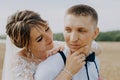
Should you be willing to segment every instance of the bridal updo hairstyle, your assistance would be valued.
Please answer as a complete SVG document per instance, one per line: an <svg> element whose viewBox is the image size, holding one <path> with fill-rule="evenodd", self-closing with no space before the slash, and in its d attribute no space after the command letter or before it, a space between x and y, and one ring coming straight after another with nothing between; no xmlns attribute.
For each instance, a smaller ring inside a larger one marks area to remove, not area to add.
<svg viewBox="0 0 120 80"><path fill-rule="evenodd" d="M7 24L6 27L6 32L7 34L10 38L14 45L15 45L20 48L27 47L28 47L30 40L30 34L32 27L43 27L47 26L47 22L41 18L39 14L35 12L27 10L22 10L24 11L19 11L9 17L8 18Z"/></svg>

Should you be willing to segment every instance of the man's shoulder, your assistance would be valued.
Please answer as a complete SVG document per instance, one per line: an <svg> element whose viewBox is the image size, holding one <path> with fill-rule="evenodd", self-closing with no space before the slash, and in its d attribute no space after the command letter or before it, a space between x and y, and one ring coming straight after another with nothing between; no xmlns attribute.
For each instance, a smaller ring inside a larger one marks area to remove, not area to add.
<svg viewBox="0 0 120 80"><path fill-rule="evenodd" d="M55 65L60 66L60 65L64 66L63 58L62 57L58 51L57 53L51 56L50 56L44 61L39 64L38 67L41 66L39 67L48 65L51 66L49 65L54 66ZM68 48L66 46L63 51L63 53L65 56L66 58L68 53Z"/></svg>
<svg viewBox="0 0 120 80"><path fill-rule="evenodd" d="M44 80L54 80L54 79L59 73L63 68L64 67L64 63L62 58L60 54L58 53L56 54L55 54L51 56L50 56L44 61L39 64L36 70L35 79L37 80L41 80L39 79Z"/></svg>

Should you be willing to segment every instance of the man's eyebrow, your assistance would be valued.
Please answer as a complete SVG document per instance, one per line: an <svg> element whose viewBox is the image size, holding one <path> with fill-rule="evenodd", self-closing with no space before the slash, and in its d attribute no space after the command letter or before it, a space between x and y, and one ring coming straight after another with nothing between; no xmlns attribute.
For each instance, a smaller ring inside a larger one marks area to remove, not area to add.
<svg viewBox="0 0 120 80"><path fill-rule="evenodd" d="M77 28L80 29L85 29L87 28L79 27L81 28Z"/></svg>
<svg viewBox="0 0 120 80"><path fill-rule="evenodd" d="M71 26L65 26L65 28L71 28Z"/></svg>

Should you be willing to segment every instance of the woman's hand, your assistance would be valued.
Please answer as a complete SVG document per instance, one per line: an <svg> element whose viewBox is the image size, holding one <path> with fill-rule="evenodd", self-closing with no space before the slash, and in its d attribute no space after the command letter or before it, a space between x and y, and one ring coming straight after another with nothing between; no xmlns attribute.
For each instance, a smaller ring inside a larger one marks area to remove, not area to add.
<svg viewBox="0 0 120 80"><path fill-rule="evenodd" d="M54 45L53 49L48 52L48 57L55 54L59 51L63 51L64 49L65 44L66 43L57 41Z"/></svg>

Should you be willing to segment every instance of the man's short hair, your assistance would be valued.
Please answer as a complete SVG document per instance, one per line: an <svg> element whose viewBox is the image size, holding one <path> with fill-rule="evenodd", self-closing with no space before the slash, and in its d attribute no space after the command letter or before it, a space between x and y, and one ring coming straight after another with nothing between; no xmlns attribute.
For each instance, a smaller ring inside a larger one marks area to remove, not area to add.
<svg viewBox="0 0 120 80"><path fill-rule="evenodd" d="M67 10L66 14L71 14L77 16L91 16L96 22L97 25L98 21L98 17L97 13L95 9L87 5L81 4L77 5L75 5L71 7Z"/></svg>

